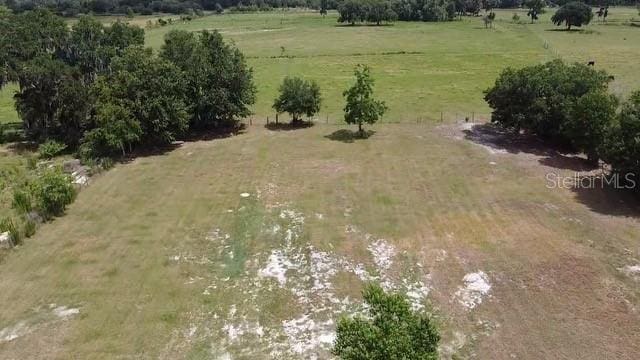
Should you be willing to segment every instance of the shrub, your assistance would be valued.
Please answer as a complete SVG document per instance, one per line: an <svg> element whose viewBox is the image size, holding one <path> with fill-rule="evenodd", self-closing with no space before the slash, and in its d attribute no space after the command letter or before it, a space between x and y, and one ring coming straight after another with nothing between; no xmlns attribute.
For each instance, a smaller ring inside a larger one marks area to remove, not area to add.
<svg viewBox="0 0 640 360"><path fill-rule="evenodd" d="M58 142L54 140L49 140L39 145L39 149L38 147L39 156L44 159L50 159L62 153L67 147L65 144Z"/></svg>
<svg viewBox="0 0 640 360"><path fill-rule="evenodd" d="M43 217L48 218L61 215L64 211L67 205L71 203L75 196L75 190L71 182L70 178L59 169L47 169L42 175L37 178L33 184L33 195L35 199L36 206Z"/></svg>
<svg viewBox="0 0 640 360"><path fill-rule="evenodd" d="M363 292L363 296L368 308L369 318L356 317L352 318L344 317L339 320L337 326L337 335L333 351L335 355L345 360L378 359L438 359L437 348L440 338L434 323L427 314L412 311L406 297L398 294L386 294L380 286L371 284L367 286Z"/></svg>

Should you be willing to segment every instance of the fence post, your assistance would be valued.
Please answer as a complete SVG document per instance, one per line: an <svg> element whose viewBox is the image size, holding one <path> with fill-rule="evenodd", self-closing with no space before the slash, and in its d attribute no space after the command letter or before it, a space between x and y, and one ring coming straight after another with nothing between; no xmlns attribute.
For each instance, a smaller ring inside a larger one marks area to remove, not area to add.
<svg viewBox="0 0 640 360"><path fill-rule="evenodd" d="M330 116L326 115L326 124L329 124L329 117Z"/></svg>
<svg viewBox="0 0 640 360"><path fill-rule="evenodd" d="M252 126L252 117L250 117L250 126Z"/></svg>
<svg viewBox="0 0 640 360"><path fill-rule="evenodd" d="M441 110L441 117L440 121L443 122L443 113Z"/></svg>
<svg viewBox="0 0 640 360"><path fill-rule="evenodd" d="M277 126L278 122L278 113L276 113L275 119L275 123Z"/></svg>
<svg viewBox="0 0 640 360"><path fill-rule="evenodd" d="M266 124L269 125L269 118L267 115L266 120Z"/></svg>
<svg viewBox="0 0 640 360"><path fill-rule="evenodd" d="M472 122L475 122L475 112L472 112Z"/></svg>

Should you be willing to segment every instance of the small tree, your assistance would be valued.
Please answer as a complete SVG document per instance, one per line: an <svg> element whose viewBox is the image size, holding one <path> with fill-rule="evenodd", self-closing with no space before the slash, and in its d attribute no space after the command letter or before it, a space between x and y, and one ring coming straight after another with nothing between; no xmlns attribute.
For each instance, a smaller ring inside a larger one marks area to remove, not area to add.
<svg viewBox="0 0 640 360"><path fill-rule="evenodd" d="M538 20L538 16L542 11L545 5L545 4L544 0L529 0L525 2L525 5L529 10L527 14L531 19L531 23L534 23L535 20Z"/></svg>
<svg viewBox="0 0 640 360"><path fill-rule="evenodd" d="M358 65L354 72L356 79L355 84L350 88L344 91L343 95L346 99L346 105L344 109L345 115L345 122L348 124L358 124L359 133L363 135L362 123L373 124L386 112L387 108L384 102L373 99L373 90L374 80L371 78L369 66Z"/></svg>
<svg viewBox="0 0 640 360"><path fill-rule="evenodd" d="M386 294L379 285L368 285L363 292L364 299L368 306L369 318L365 319L360 317L352 318L344 317L339 320L337 326L337 335L332 353L344 360L391 359L438 359L437 348L440 337L436 328L429 316L412 311L405 296L397 294Z"/></svg>
<svg viewBox="0 0 640 360"><path fill-rule="evenodd" d="M579 27L583 25L587 25L592 19L593 15L591 7L581 2L574 1L566 4L559 9L552 17L551 19L554 24L558 26L565 23L567 27L567 31L571 29L571 26L575 26Z"/></svg>
<svg viewBox="0 0 640 360"><path fill-rule="evenodd" d="M283 81L279 88L280 95L274 102L273 107L278 113L285 112L290 113L292 120L292 124L299 123L301 115L312 116L320 110L321 104L321 98L320 89L315 81L307 81L297 77L286 77Z"/></svg>

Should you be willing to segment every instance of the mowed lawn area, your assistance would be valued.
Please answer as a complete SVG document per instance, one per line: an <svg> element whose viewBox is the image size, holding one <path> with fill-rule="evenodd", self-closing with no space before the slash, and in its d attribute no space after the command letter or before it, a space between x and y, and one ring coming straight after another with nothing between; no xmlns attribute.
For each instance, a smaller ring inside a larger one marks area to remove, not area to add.
<svg viewBox="0 0 640 360"><path fill-rule="evenodd" d="M532 139L512 139L489 126L459 121L473 113L481 121L490 115L481 95L503 68L559 58L584 62L592 60L615 76L611 89L621 97L640 86L640 29L626 25L636 9L612 9L608 24L594 23L581 32L554 31L546 13L538 24L512 24L513 11L499 11L494 30L485 29L480 17L447 23L397 23L392 26L336 26L336 16L299 12L212 16L147 31L147 45L160 48L163 35L171 29L217 29L239 46L255 71L258 96L253 125L237 136L184 143L174 149L138 157L94 177L63 216L39 227L36 235L0 258L0 359L328 359L337 317L364 312L359 290L369 281L381 282L386 289L406 293L415 309L427 309L436 316L442 336L440 352L444 359L635 359L640 351L640 262L640 206L626 193L595 189L552 188L548 175L593 177L580 157L555 152ZM287 73L318 80L326 101L317 125L306 129L272 131L259 124L274 114L270 108L278 85ZM322 124L328 115L331 123L341 122L342 92L351 82L354 64L369 64L377 81L376 94L390 106L384 123L367 128L376 131L367 139L353 139L346 126ZM27 166L14 146L4 146L0 152L7 166ZM0 122L13 122L18 117L9 108L9 87L0 96Z"/></svg>

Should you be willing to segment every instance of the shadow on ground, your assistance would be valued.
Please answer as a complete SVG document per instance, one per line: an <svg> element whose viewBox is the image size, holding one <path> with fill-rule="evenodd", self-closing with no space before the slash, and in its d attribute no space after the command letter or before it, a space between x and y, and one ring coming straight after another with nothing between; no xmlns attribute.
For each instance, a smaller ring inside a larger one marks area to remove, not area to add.
<svg viewBox="0 0 640 360"><path fill-rule="evenodd" d="M246 129L246 127L243 123L236 126L231 126L205 130L197 130L183 136L180 140L161 146L141 146L136 149L125 157L122 157L116 160L122 163L127 163L137 158L163 155L180 147L183 143L188 142L206 141L227 138L235 136L244 133Z"/></svg>
<svg viewBox="0 0 640 360"><path fill-rule="evenodd" d="M272 131L288 131L301 129L308 128L314 126L314 123L310 121L302 121L295 123L292 122L288 123L270 123L265 125L265 128Z"/></svg>
<svg viewBox="0 0 640 360"><path fill-rule="evenodd" d="M618 187L606 183L601 175L581 176L571 189L576 196L576 200L585 205L593 211L604 215L621 216L636 218L640 218L640 199L637 192L630 189L624 188L624 184ZM635 187L640 186L640 182L636 180ZM608 181L615 181L609 178ZM627 185L633 185L632 182Z"/></svg>
<svg viewBox="0 0 640 360"><path fill-rule="evenodd" d="M338 141L346 143L352 143L357 140L361 140L366 139L375 134L375 130L367 130L362 132L347 130L349 129L341 129L334 132L330 134L325 136L325 138L335 141Z"/></svg>
<svg viewBox="0 0 640 360"><path fill-rule="evenodd" d="M587 161L585 157L573 153L565 147L551 145L534 136L516 133L493 124L486 124L474 125L469 129L463 130L466 139L473 142L490 148L499 152L507 152L513 154L525 153L540 156L539 163L546 166L575 171L591 171L599 167Z"/></svg>

